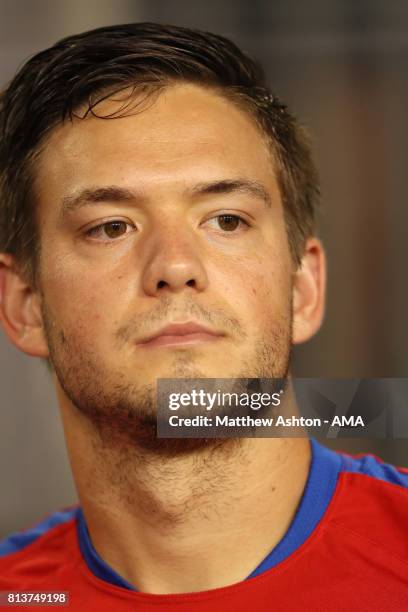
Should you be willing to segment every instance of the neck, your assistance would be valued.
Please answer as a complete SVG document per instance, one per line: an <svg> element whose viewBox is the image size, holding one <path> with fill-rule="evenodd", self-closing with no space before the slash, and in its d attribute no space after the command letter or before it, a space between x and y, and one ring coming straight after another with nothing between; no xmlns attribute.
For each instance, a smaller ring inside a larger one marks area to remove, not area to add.
<svg viewBox="0 0 408 612"><path fill-rule="evenodd" d="M71 406L63 406L62 410L68 450L79 497L93 545L100 556L119 574L138 590L153 593L174 593L200 591L225 586L245 579L280 541L290 525L304 490L310 463L310 444L305 438L243 439L233 440L181 456L167 458L136 448L130 450L118 445L106 446L88 421Z"/></svg>

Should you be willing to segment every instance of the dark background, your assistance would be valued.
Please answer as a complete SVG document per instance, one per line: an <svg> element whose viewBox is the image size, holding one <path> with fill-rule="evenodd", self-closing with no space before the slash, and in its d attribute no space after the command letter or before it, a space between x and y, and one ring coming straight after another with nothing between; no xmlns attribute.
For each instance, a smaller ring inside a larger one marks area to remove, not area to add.
<svg viewBox="0 0 408 612"><path fill-rule="evenodd" d="M323 196L320 231L327 250L329 279L326 321L320 333L309 343L296 349L294 375L309 377L408 377L407 308L407 178L408 2L404 0L307 0L251 0L162 1L158 0L53 0L0 0L0 85L5 85L25 59L62 37L99 26L136 21L155 21L206 29L232 38L237 44L263 62L273 91L277 93L310 129L314 137L316 156L321 175ZM47 512L77 500L67 460L55 396L45 366L37 360L19 354L1 334L0 480L1 484L0 535L34 522ZM408 465L407 440L360 440L329 442L350 452L371 451L394 463Z"/></svg>

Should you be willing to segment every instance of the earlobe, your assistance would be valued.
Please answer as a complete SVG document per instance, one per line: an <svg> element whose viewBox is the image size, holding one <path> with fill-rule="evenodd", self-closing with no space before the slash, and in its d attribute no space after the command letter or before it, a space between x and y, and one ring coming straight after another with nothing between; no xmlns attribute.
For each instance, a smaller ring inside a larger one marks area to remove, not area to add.
<svg viewBox="0 0 408 612"><path fill-rule="evenodd" d="M0 322L5 332L13 344L22 351L33 356L48 357L48 349L43 330L43 325L40 304L40 298L38 292L32 288L22 276L12 256L8 254L0 253Z"/></svg>
<svg viewBox="0 0 408 612"><path fill-rule="evenodd" d="M316 238L310 238L306 242L304 254L300 265L294 276L293 293L293 343L298 344L309 340L319 329L322 323L324 314L325 289L326 279L326 264L324 251L321 242Z"/></svg>

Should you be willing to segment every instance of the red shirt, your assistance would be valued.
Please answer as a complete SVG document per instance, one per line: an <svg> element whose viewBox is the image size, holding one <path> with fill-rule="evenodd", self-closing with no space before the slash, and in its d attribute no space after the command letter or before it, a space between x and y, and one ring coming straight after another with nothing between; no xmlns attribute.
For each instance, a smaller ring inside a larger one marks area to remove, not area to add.
<svg viewBox="0 0 408 612"><path fill-rule="evenodd" d="M0 544L0 591L69 591L70 600L66 610L83 612L126 611L246 612L251 611L296 612L408 612L408 471L390 466L371 456L353 458L330 451L312 440L312 463L305 491L289 530L280 542L246 580L232 585L203 592L172 595L152 595L138 592L101 559L92 546L82 512L78 507L53 514L35 528L11 536Z"/></svg>

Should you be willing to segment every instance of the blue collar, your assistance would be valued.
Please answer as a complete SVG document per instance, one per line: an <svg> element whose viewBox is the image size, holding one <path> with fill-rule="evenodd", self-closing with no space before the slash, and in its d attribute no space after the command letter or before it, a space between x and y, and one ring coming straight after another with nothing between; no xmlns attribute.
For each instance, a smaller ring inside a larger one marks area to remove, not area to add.
<svg viewBox="0 0 408 612"><path fill-rule="evenodd" d="M303 495L295 515L286 533L272 551L247 578L252 578L272 568L286 559L298 549L309 537L313 532L322 518L333 496L341 466L341 456L311 439L312 460L308 478Z"/></svg>
<svg viewBox="0 0 408 612"><path fill-rule="evenodd" d="M312 533L322 518L333 496L341 466L341 457L312 439L311 441L312 459L308 478L303 495L294 518L288 530L282 539L271 552L247 578L255 577L272 568L286 559L300 547ZM114 585L135 591L135 588L112 569L98 554L93 547L81 508L79 508L77 515L77 527L80 550L90 570L99 578Z"/></svg>

